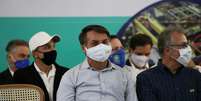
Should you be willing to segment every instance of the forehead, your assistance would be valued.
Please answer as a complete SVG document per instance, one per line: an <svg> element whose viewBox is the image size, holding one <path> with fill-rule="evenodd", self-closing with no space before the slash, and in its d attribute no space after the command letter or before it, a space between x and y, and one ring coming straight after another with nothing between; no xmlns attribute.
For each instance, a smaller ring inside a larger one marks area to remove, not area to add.
<svg viewBox="0 0 201 101"><path fill-rule="evenodd" d="M86 37L88 41L96 40L99 41L100 40L101 41L102 40L109 39L106 33L99 33L94 31L91 31L87 32L87 37Z"/></svg>
<svg viewBox="0 0 201 101"><path fill-rule="evenodd" d="M176 43L180 43L187 42L187 40L186 36L182 33L177 32L173 32L171 35L171 42Z"/></svg>
<svg viewBox="0 0 201 101"><path fill-rule="evenodd" d="M113 39L111 39L111 44L114 45L122 45L119 39L115 38Z"/></svg>
<svg viewBox="0 0 201 101"><path fill-rule="evenodd" d="M21 54L21 53L25 54L29 54L29 48L26 46L17 46L12 49L14 50L11 50L12 53L17 54Z"/></svg>
<svg viewBox="0 0 201 101"><path fill-rule="evenodd" d="M148 45L141 46L137 46L134 51L140 53L150 53L152 48L150 44L146 44Z"/></svg>
<svg viewBox="0 0 201 101"><path fill-rule="evenodd" d="M119 39L116 38L112 39L111 39L110 43L111 41L111 45L113 48L118 47L123 47L123 46Z"/></svg>

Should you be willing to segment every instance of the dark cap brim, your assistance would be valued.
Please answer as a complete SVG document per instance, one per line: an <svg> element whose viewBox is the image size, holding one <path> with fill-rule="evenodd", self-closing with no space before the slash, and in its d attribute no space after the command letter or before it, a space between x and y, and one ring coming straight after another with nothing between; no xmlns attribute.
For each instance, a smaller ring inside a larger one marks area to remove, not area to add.
<svg viewBox="0 0 201 101"><path fill-rule="evenodd" d="M55 42L56 43L60 41L61 39L59 35L54 35L51 40Z"/></svg>

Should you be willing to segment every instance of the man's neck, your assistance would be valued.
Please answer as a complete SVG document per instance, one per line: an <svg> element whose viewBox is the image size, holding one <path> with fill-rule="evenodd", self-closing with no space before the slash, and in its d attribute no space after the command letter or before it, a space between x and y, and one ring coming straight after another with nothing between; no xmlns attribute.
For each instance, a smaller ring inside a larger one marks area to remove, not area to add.
<svg viewBox="0 0 201 101"><path fill-rule="evenodd" d="M99 62L92 60L88 58L88 63L90 66L91 67L96 70L99 71L100 70L104 70L102 69L107 68L108 64L108 61L103 62Z"/></svg>
<svg viewBox="0 0 201 101"><path fill-rule="evenodd" d="M176 62L177 61L169 58L165 59L164 57L162 60L162 65L163 63L172 74L175 74L179 68L180 67L182 66L180 64Z"/></svg>
<svg viewBox="0 0 201 101"><path fill-rule="evenodd" d="M10 66L9 69L10 72L12 76L13 76L15 72L17 69L15 66Z"/></svg>
<svg viewBox="0 0 201 101"><path fill-rule="evenodd" d="M18 69L14 66L10 67L9 67L12 72L14 72Z"/></svg>
<svg viewBox="0 0 201 101"><path fill-rule="evenodd" d="M52 68L52 65L49 66L43 63L41 60L37 59L36 58L35 62L38 67L42 72L46 73L47 76L49 72Z"/></svg>

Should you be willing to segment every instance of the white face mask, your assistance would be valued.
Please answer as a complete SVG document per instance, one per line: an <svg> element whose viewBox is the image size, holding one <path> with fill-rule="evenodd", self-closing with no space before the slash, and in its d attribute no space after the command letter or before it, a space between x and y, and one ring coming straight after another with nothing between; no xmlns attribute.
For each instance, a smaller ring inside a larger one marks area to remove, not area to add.
<svg viewBox="0 0 201 101"><path fill-rule="evenodd" d="M176 60L181 64L185 66L188 66L188 64L190 61L192 57L192 51L190 46L187 47L182 49L179 49L179 53L180 55Z"/></svg>
<svg viewBox="0 0 201 101"><path fill-rule="evenodd" d="M100 62L102 62L106 61L109 57L111 53L112 49L113 48L109 45L106 45L101 43L101 44L98 45L94 47L87 49L86 47L86 55L93 60Z"/></svg>
<svg viewBox="0 0 201 101"><path fill-rule="evenodd" d="M140 68L145 66L149 59L149 57L142 55L136 55L134 52L131 56L132 62L137 66Z"/></svg>

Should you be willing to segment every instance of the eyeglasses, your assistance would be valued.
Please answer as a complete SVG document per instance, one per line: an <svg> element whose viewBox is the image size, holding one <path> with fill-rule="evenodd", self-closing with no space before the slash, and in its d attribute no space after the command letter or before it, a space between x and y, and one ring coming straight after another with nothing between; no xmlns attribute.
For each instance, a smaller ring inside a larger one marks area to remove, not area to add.
<svg viewBox="0 0 201 101"><path fill-rule="evenodd" d="M181 44L169 44L170 47L173 47L179 49L185 48L189 46L189 43L187 42L185 42Z"/></svg>

